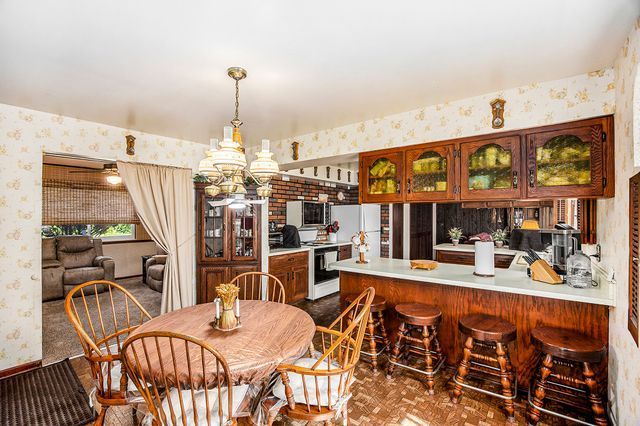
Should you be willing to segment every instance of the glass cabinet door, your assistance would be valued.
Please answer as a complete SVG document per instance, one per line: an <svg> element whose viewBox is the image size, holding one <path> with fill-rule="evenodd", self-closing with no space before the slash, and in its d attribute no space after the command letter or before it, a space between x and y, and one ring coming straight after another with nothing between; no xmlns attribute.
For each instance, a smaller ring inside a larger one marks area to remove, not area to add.
<svg viewBox="0 0 640 426"><path fill-rule="evenodd" d="M226 208L222 206L213 207L207 202L214 200L209 197L205 197L202 206L204 211L203 220L203 240L204 240L202 256L208 260L224 260L227 258L226 247L225 216L226 212Z"/></svg>
<svg viewBox="0 0 640 426"><path fill-rule="evenodd" d="M456 187L455 177L454 144L440 145L431 145L407 151L406 156L407 183L406 198L411 201L434 201L455 199Z"/></svg>
<svg viewBox="0 0 640 426"><path fill-rule="evenodd" d="M361 187L362 202L395 202L402 201L403 195L403 152L399 151L392 151L387 153L381 153L362 157L361 171L360 174L362 182Z"/></svg>
<svg viewBox="0 0 640 426"><path fill-rule="evenodd" d="M256 259L256 249L257 215L260 209L253 205L249 205L242 209L228 209L231 219L231 247L232 251L231 256L234 260L252 260Z"/></svg>
<svg viewBox="0 0 640 426"><path fill-rule="evenodd" d="M603 178L606 165L603 156L603 127L601 124L577 126L574 122L573 127L553 131L541 132L527 135L527 156L528 160L527 171L527 194L532 197L549 196L554 197L566 195L577 196L597 196L602 195L605 182Z"/></svg>
<svg viewBox="0 0 640 426"><path fill-rule="evenodd" d="M521 193L520 173L520 157L521 153L520 140L519 136L509 137L462 143L460 147L461 167L461 199L511 199L519 197Z"/></svg>

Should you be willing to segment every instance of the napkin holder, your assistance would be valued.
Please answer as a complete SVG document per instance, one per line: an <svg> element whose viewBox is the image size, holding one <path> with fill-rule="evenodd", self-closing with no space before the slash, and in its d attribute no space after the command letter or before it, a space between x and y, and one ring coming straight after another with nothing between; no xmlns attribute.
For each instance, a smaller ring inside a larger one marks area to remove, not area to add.
<svg viewBox="0 0 640 426"><path fill-rule="evenodd" d="M562 284L563 280L544 259L540 259L533 262L530 266L531 274L531 278L535 281L543 282L549 284Z"/></svg>

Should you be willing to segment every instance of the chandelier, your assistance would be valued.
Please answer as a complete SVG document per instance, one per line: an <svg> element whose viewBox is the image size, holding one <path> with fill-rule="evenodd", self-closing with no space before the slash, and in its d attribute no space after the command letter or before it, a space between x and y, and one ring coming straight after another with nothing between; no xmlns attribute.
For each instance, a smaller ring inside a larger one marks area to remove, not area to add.
<svg viewBox="0 0 640 426"><path fill-rule="evenodd" d="M235 80L235 115L231 122L232 126L224 126L223 133L223 140L211 139L210 146L205 158L199 162L199 174L206 176L211 184L205 188L206 194L213 197L222 193L227 197L222 203L237 208L244 208L247 203L244 199L247 192L245 184L247 178L258 184L257 193L260 198L267 198L272 194L272 189L269 184L272 177L279 173L278 163L272 159L273 154L269 147L269 140L263 139L261 149L257 154L257 158L247 167L247 160L240 130L240 126L244 123L239 119L239 81L247 77L247 73L245 69L238 67L232 67L227 70L228 76Z"/></svg>

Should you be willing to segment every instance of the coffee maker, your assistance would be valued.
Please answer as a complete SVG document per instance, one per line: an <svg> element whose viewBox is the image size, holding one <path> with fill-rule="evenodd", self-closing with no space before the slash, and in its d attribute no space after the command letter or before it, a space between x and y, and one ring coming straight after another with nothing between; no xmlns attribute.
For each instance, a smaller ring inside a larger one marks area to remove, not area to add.
<svg viewBox="0 0 640 426"><path fill-rule="evenodd" d="M580 231L575 229L568 225L559 222L553 229L544 229L540 230L542 241L545 246L551 245L552 261L552 265L557 274L566 275L566 262L569 256L581 249L580 238Z"/></svg>

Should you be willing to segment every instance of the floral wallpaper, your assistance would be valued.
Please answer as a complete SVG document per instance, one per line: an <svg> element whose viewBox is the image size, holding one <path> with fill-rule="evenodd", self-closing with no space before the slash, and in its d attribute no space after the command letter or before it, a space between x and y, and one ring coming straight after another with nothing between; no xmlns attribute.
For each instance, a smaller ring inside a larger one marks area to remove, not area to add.
<svg viewBox="0 0 640 426"><path fill-rule="evenodd" d="M373 150L489 133L563 122L614 113L614 71L610 68L564 79L539 83L465 99L426 107L406 112L307 134L295 136L272 143L276 159L281 163L291 163L291 142L300 141L299 160L303 161ZM489 103L497 97L506 99L504 129L491 129L491 109Z"/></svg>
<svg viewBox="0 0 640 426"><path fill-rule="evenodd" d="M634 85L640 81L638 64L640 57L640 18L622 47L615 62L615 132L616 198L598 201L598 236L602 249L604 266L614 268L617 287L617 307L610 312L609 383L609 398L612 404L612 413L619 425L640 425L640 350L627 329L628 291L628 181L630 177L639 172L640 168L634 167L633 120L640 120L640 97L633 97ZM640 160L636 151L636 164ZM637 140L640 135L634 135Z"/></svg>
<svg viewBox="0 0 640 426"><path fill-rule="evenodd" d="M41 181L43 152L74 154L103 159L118 159L194 168L203 156L206 146L202 144L163 137L41 112L0 104L0 370L42 359L41 312L41 254L40 231L42 204ZM125 134L133 134L136 138L136 156L128 157L125 153Z"/></svg>

